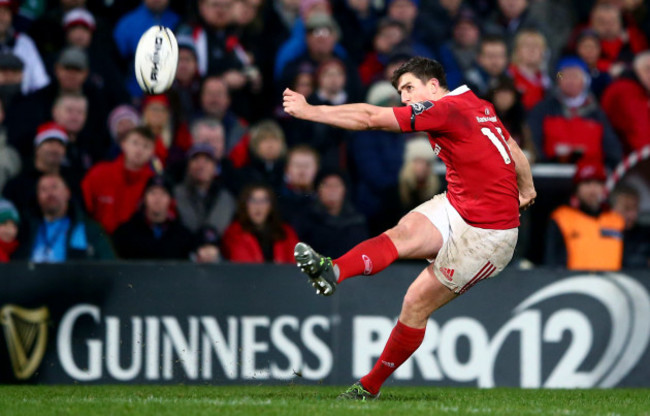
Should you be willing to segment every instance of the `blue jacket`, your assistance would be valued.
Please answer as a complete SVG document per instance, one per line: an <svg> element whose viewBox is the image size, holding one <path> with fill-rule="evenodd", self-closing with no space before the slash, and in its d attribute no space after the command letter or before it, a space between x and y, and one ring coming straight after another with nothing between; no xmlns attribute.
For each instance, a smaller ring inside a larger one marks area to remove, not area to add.
<svg viewBox="0 0 650 416"><path fill-rule="evenodd" d="M349 144L349 153L353 159L359 175L356 185L356 202L359 209L365 216L372 216L378 214L386 205L397 197L398 176L402 165L405 146L405 141L403 135L397 133L378 131L357 132Z"/></svg>
<svg viewBox="0 0 650 416"><path fill-rule="evenodd" d="M106 233L99 224L86 216L77 204L71 203L67 214L70 224L65 235L65 249L64 254L66 261L89 260L113 260L115 256L111 243ZM42 214L35 212L30 212L21 226L19 237L20 245L12 259L23 260L30 260L37 242L39 230L43 223Z"/></svg>
<svg viewBox="0 0 650 416"><path fill-rule="evenodd" d="M450 91L458 87L464 83L463 74L460 66L454 55L454 54L448 43L441 45L438 51L438 55L440 62L445 69L447 83Z"/></svg>

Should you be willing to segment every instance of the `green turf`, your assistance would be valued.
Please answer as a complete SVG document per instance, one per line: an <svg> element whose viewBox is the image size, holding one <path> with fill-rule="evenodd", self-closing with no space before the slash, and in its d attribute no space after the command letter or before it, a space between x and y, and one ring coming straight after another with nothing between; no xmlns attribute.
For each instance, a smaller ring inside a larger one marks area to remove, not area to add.
<svg viewBox="0 0 650 416"><path fill-rule="evenodd" d="M420 387L416 388L385 388L379 401L365 403L336 401L335 397L341 391L341 387L307 386L274 386L217 387L211 386L0 386L0 415L40 416L53 415L176 415L184 416L205 415L280 415L284 416L357 415L520 415L650 415L650 389L578 390L545 390L449 388Z"/></svg>

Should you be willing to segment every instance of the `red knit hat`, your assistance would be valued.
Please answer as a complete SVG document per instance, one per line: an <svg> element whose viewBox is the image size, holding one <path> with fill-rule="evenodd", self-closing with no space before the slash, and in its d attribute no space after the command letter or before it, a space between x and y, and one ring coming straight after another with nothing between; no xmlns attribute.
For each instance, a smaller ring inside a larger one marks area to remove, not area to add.
<svg viewBox="0 0 650 416"><path fill-rule="evenodd" d="M96 23L94 18L92 14L87 10L83 8L76 8L69 11L64 15L63 20L63 25L65 30L66 30L75 25L81 25L87 28L92 31L94 31L96 27Z"/></svg>
<svg viewBox="0 0 650 416"><path fill-rule="evenodd" d="M34 143L35 147L37 147L45 141L51 139L60 141L64 145L68 144L69 138L66 132L63 127L58 124L54 122L48 122L39 126L37 130L37 135L35 136Z"/></svg>
<svg viewBox="0 0 650 416"><path fill-rule="evenodd" d="M577 168L573 180L573 182L576 184L592 180L604 182L606 181L607 177L604 167L602 164L595 162L582 162L577 165Z"/></svg>
<svg viewBox="0 0 650 416"><path fill-rule="evenodd" d="M150 104L154 103L158 103L163 105L168 108L170 107L170 103L169 99L166 95L162 94L158 94L160 95L146 95L143 100L142 105L143 110Z"/></svg>
<svg viewBox="0 0 650 416"><path fill-rule="evenodd" d="M12 0L0 0L0 7L7 7L14 13L16 12L18 7L18 3L16 1Z"/></svg>

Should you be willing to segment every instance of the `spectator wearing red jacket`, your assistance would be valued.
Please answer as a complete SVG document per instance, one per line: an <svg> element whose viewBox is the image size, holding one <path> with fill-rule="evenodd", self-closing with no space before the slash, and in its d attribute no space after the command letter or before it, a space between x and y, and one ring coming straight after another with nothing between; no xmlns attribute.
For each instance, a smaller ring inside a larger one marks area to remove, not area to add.
<svg viewBox="0 0 650 416"><path fill-rule="evenodd" d="M122 154L113 161L100 163L93 167L82 181L82 191L87 211L95 220L99 222L108 233L112 233L121 224L127 221L136 211L148 179L154 175L151 165L156 137L147 127L136 127L126 134L120 143Z"/></svg>
<svg viewBox="0 0 650 416"><path fill-rule="evenodd" d="M622 156L621 145L611 125L596 99L590 91L588 69L583 61L575 57L565 57L558 63L557 88L529 112L528 122L537 151L540 160L564 163L574 163L584 159L594 163L604 163L611 168L616 167Z"/></svg>
<svg viewBox="0 0 650 416"><path fill-rule="evenodd" d="M602 107L609 119L623 144L625 154L650 144L650 50L637 55L634 61L633 72L622 77L610 85L605 91L602 98Z"/></svg>
<svg viewBox="0 0 650 416"><path fill-rule="evenodd" d="M298 238L294 230L288 225L281 221L275 195L270 187L266 185L250 185L244 189L240 195L234 222L226 229L222 241L222 252L225 258L233 262L254 263L272 262L277 263L294 263L294 247L298 242Z"/></svg>
<svg viewBox="0 0 650 416"><path fill-rule="evenodd" d="M593 7L590 17L590 27L597 33L600 38L601 48L601 55L597 66L599 70L610 73L614 77L619 76L625 69L629 69L635 55L642 51L648 49L648 43L643 33L635 26L624 27L622 12L616 5L603 2Z"/></svg>

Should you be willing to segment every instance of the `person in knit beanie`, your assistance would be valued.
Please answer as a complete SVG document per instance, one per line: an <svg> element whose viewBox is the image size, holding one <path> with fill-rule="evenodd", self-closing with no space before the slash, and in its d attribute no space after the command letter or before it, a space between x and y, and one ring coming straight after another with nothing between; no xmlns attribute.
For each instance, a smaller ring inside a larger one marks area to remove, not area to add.
<svg viewBox="0 0 650 416"><path fill-rule="evenodd" d="M18 246L18 242L16 238L18 233L18 226L20 222L20 217L18 212L14 205L8 200L0 197L0 263L5 263L9 261L11 254L15 251Z"/></svg>
<svg viewBox="0 0 650 416"><path fill-rule="evenodd" d="M399 194L403 209L407 211L430 199L439 191L440 185L438 177L433 173L433 167L435 156L428 141L425 137L416 137L409 140L406 144L406 148L404 154L404 163L399 174Z"/></svg>

